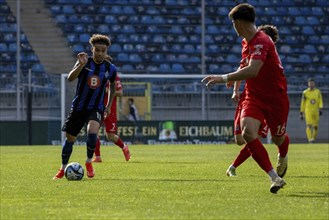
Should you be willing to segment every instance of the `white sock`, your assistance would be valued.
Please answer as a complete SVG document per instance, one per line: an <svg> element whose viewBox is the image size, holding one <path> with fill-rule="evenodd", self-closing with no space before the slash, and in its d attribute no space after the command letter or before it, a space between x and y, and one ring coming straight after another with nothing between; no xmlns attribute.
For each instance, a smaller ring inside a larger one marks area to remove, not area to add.
<svg viewBox="0 0 329 220"><path fill-rule="evenodd" d="M237 169L232 165L230 165L229 169Z"/></svg>
<svg viewBox="0 0 329 220"><path fill-rule="evenodd" d="M272 170L268 172L268 174L271 180L273 181L277 178L279 177L277 173L276 173L274 169L272 169Z"/></svg>

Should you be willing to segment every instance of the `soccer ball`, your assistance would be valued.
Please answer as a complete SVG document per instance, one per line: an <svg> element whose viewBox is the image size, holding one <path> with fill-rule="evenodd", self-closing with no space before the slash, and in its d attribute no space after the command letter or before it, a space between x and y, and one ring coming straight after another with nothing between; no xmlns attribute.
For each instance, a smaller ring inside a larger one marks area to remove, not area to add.
<svg viewBox="0 0 329 220"><path fill-rule="evenodd" d="M64 171L65 175L65 177L69 180L81 180L83 178L84 174L84 170L82 166L77 162L70 162L66 167Z"/></svg>

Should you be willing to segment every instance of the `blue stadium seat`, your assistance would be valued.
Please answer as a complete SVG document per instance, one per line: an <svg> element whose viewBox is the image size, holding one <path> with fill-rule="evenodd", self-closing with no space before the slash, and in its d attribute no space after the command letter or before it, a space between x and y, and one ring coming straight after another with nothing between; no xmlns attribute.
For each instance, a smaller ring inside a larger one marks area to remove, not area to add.
<svg viewBox="0 0 329 220"><path fill-rule="evenodd" d="M110 13L113 14L121 14L119 15L123 14L124 14L124 13L121 7L119 6L113 5L115 6L110 7ZM109 13L108 11L107 13Z"/></svg>
<svg viewBox="0 0 329 220"><path fill-rule="evenodd" d="M62 13L67 14L74 14L75 12L75 10L73 6L71 5L63 5L62 8Z"/></svg>
<svg viewBox="0 0 329 220"><path fill-rule="evenodd" d="M316 16L323 16L324 14L324 13L321 7L311 7L312 14Z"/></svg>
<svg viewBox="0 0 329 220"><path fill-rule="evenodd" d="M70 23L77 24L81 23L80 18L79 19L78 15L72 14L73 15L68 15L68 22Z"/></svg>
<svg viewBox="0 0 329 220"><path fill-rule="evenodd" d="M38 59L37 55L33 53L29 53L26 57L27 61L33 61L37 62L38 60Z"/></svg>
<svg viewBox="0 0 329 220"><path fill-rule="evenodd" d="M154 54L151 59L153 63L154 62L163 62L164 60L164 55L162 54Z"/></svg>
<svg viewBox="0 0 329 220"><path fill-rule="evenodd" d="M303 51L304 53L317 54L318 53L317 50L314 45L308 44L310 45L304 45Z"/></svg>
<svg viewBox="0 0 329 220"><path fill-rule="evenodd" d="M131 52L135 51L134 46L131 44L126 43L126 44L123 45L123 50L126 52Z"/></svg>
<svg viewBox="0 0 329 220"><path fill-rule="evenodd" d="M165 63L161 63L163 64L160 64L159 69L161 72L167 72L167 73L171 72L171 68L169 64Z"/></svg>
<svg viewBox="0 0 329 220"><path fill-rule="evenodd" d="M99 14L108 14L110 10L110 7L106 5L100 5L98 11Z"/></svg>
<svg viewBox="0 0 329 220"><path fill-rule="evenodd" d="M83 44L74 44L72 50L73 48L73 52L76 53L77 53L81 52L85 50L84 46L81 45Z"/></svg>
<svg viewBox="0 0 329 220"><path fill-rule="evenodd" d="M45 72L43 65L39 63L36 63L32 65L31 71L36 73L40 73Z"/></svg>
<svg viewBox="0 0 329 220"><path fill-rule="evenodd" d="M225 62L232 63L239 63L240 59L240 58L233 54L231 54L227 56L225 60L227 61Z"/></svg>
<svg viewBox="0 0 329 220"><path fill-rule="evenodd" d="M219 73L220 71L219 65L215 64L210 64L209 67L209 72L213 74L214 73Z"/></svg>
<svg viewBox="0 0 329 220"><path fill-rule="evenodd" d="M68 34L66 37L69 43L74 43L78 41L79 39L76 34Z"/></svg>
<svg viewBox="0 0 329 220"><path fill-rule="evenodd" d="M315 33L315 32L311 26L303 26L302 29L302 33L308 35L314 35Z"/></svg>
<svg viewBox="0 0 329 220"><path fill-rule="evenodd" d="M112 44L110 47L110 52L121 52L122 50L121 45L119 44Z"/></svg>
<svg viewBox="0 0 329 220"><path fill-rule="evenodd" d="M207 46L207 51L206 52L214 53L218 53L219 52L219 48L218 45L214 44L210 45Z"/></svg>
<svg viewBox="0 0 329 220"><path fill-rule="evenodd" d="M129 61L129 57L127 53L119 53L117 57L118 61L122 62L126 62Z"/></svg>
<svg viewBox="0 0 329 220"><path fill-rule="evenodd" d="M205 41L207 44L211 44L215 43L213 36L214 35L205 35ZM198 38L196 39L201 39L199 38ZM195 42L197 42L196 40Z"/></svg>
<svg viewBox="0 0 329 220"><path fill-rule="evenodd" d="M171 28L169 32L171 33L178 34L182 34L183 32L180 26L171 26Z"/></svg>
<svg viewBox="0 0 329 220"><path fill-rule="evenodd" d="M8 47L6 43L0 43L0 52L7 52L8 51Z"/></svg>
<svg viewBox="0 0 329 220"><path fill-rule="evenodd" d="M183 51L187 53L195 53L195 49L194 45L190 44L185 44L187 45L184 45Z"/></svg>
<svg viewBox="0 0 329 220"><path fill-rule="evenodd" d="M181 73L185 72L185 70L182 64L178 63L174 63L173 65L172 63L172 71L175 73Z"/></svg>
<svg viewBox="0 0 329 220"><path fill-rule="evenodd" d="M62 14L60 14L55 17L55 21L59 24L63 24L68 22L67 19L66 15Z"/></svg>
<svg viewBox="0 0 329 220"><path fill-rule="evenodd" d="M105 23L107 23L109 25L113 24L117 24L118 21L117 20L116 16L110 15L106 15L105 17L105 21L104 19Z"/></svg>
<svg viewBox="0 0 329 220"><path fill-rule="evenodd" d="M80 34L79 37L79 41L83 43L88 43L90 38L89 34Z"/></svg>
<svg viewBox="0 0 329 220"><path fill-rule="evenodd" d="M134 71L134 69L132 65L130 64L124 64L121 69L122 69L123 72L130 72Z"/></svg>
<svg viewBox="0 0 329 220"><path fill-rule="evenodd" d="M135 14L135 12L133 8L134 7L128 6L124 6L123 9L123 14L127 14L132 15L130 14Z"/></svg>
<svg viewBox="0 0 329 220"><path fill-rule="evenodd" d="M88 24L94 23L94 20L92 16L88 15L82 15L80 19L81 22L86 24L90 23Z"/></svg>
<svg viewBox="0 0 329 220"><path fill-rule="evenodd" d="M329 55L327 54L325 55L324 55L321 61L324 63L327 63L328 65L329 61Z"/></svg>
<svg viewBox="0 0 329 220"><path fill-rule="evenodd" d="M85 30L85 26L82 24L77 24L75 25L74 26L74 32L78 33L82 33L87 32Z"/></svg>
<svg viewBox="0 0 329 220"><path fill-rule="evenodd" d="M156 43L165 43L166 41L165 37L162 35L155 35L153 38L153 42Z"/></svg>
<svg viewBox="0 0 329 220"><path fill-rule="evenodd" d="M310 56L306 54L301 54L303 55L299 55L298 61L302 63L312 63L313 62L311 57Z"/></svg>
<svg viewBox="0 0 329 220"><path fill-rule="evenodd" d="M96 30L101 34L106 34L110 33L110 30L109 25L103 24L102 24L98 26ZM116 31L112 29L113 32L117 32ZM112 26L113 29L115 26Z"/></svg>

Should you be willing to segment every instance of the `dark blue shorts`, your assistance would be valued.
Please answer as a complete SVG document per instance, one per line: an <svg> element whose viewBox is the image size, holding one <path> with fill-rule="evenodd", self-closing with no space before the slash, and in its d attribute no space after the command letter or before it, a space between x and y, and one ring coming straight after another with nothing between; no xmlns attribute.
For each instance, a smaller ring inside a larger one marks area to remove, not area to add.
<svg viewBox="0 0 329 220"><path fill-rule="evenodd" d="M100 110L85 110L79 111L71 110L68 116L65 121L64 126L63 124L62 130L71 135L77 137L80 132L83 127L84 127L85 123L87 123L91 120L98 121L100 125L101 124L103 119L103 112Z"/></svg>

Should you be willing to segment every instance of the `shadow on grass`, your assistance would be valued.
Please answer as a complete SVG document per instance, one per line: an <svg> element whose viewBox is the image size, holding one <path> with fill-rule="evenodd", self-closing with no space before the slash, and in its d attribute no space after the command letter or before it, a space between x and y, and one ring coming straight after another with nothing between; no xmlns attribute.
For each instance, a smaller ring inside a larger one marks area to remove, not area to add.
<svg viewBox="0 0 329 220"><path fill-rule="evenodd" d="M166 178L158 179L153 178L145 179L137 179L132 178L128 179L122 178L116 178L110 179L110 178L108 179L93 179L93 181L105 181L103 180L112 181L127 181L144 182L230 182L235 181L231 179L233 178L227 180L219 179L170 179Z"/></svg>
<svg viewBox="0 0 329 220"><path fill-rule="evenodd" d="M298 193L287 195L290 197L295 197L314 198L329 197L329 192L298 192Z"/></svg>
<svg viewBox="0 0 329 220"><path fill-rule="evenodd" d="M117 163L136 164L203 164L208 163L210 162L198 161L199 162L193 161L186 162L182 161L128 161L130 162L124 161L109 161L108 163L113 163L111 164ZM101 163L107 163L106 161L104 162Z"/></svg>
<svg viewBox="0 0 329 220"><path fill-rule="evenodd" d="M321 180L321 178L328 179L329 177L329 176L325 175L321 176L317 175L319 176L313 176L309 175L311 176L289 176L289 178L310 178L315 179L316 177L316 179L320 178Z"/></svg>

